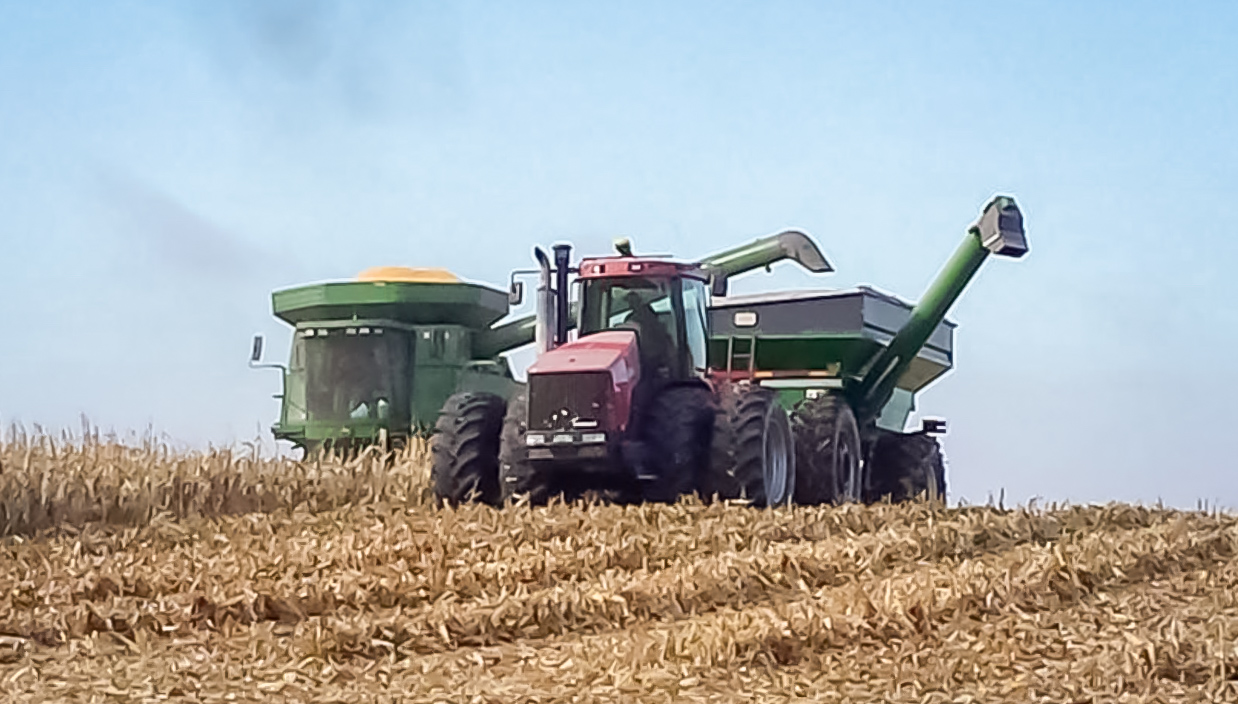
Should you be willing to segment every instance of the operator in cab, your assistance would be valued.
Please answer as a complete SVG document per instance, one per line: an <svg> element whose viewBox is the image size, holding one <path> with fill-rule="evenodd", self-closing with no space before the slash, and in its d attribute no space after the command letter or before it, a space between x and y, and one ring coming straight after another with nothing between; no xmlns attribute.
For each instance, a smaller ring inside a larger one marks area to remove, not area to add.
<svg viewBox="0 0 1238 704"><path fill-rule="evenodd" d="M674 342L666 327L653 310L650 303L634 289L627 294L626 301L631 311L623 326L635 328L637 332L640 357L642 367L652 372L651 376L664 376L668 373L674 346Z"/></svg>

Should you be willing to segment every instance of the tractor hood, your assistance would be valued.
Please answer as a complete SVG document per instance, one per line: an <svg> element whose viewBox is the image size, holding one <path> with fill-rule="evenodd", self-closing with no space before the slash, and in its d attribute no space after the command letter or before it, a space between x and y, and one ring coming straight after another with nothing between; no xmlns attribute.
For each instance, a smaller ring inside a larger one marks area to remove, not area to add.
<svg viewBox="0 0 1238 704"><path fill-rule="evenodd" d="M622 432L627 427L633 389L640 374L636 334L632 331L610 331L592 334L544 353L528 370L529 416L529 430Z"/></svg>
<svg viewBox="0 0 1238 704"><path fill-rule="evenodd" d="M611 372L613 381L617 384L635 381L638 373L638 360L636 334L632 331L607 331L593 334L581 339L570 342L547 352L537 359L527 370L530 375L582 372Z"/></svg>

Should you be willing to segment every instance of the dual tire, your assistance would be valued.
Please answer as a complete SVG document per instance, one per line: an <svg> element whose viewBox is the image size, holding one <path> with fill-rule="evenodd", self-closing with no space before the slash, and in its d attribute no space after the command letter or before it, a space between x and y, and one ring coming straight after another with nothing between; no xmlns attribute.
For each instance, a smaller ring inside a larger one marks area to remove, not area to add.
<svg viewBox="0 0 1238 704"><path fill-rule="evenodd" d="M945 463L939 442L933 436L923 433L899 433L879 431L872 453L873 474L869 500L878 501L889 499L892 503L913 500L923 495L931 502L944 501L946 494Z"/></svg>
<svg viewBox="0 0 1238 704"><path fill-rule="evenodd" d="M933 501L944 500L946 495L944 459L937 439L925 433L899 433L876 428L864 441L850 405L841 394L828 393L800 402L793 413L800 473L795 502L806 505L831 503L891 501L895 503L912 500L922 495Z"/></svg>
<svg viewBox="0 0 1238 704"><path fill-rule="evenodd" d="M773 392L760 386L738 385L722 385L719 389L719 402L716 410L711 458L708 473L699 487L706 499L741 499L762 507L790 504L795 494L797 479L797 462L794 437L788 415Z"/></svg>
<svg viewBox="0 0 1238 704"><path fill-rule="evenodd" d="M828 393L803 400L797 405L792 416L800 474L795 500L800 505L816 505L830 503L861 502L864 497L867 481L860 433L852 408L845 398L835 393Z"/></svg>
<svg viewBox="0 0 1238 704"><path fill-rule="evenodd" d="M431 440L431 472L434 495L440 504L456 505L474 501L497 506L501 499L499 480L499 439L507 404L501 396L482 392L462 392L449 397L436 421L435 432Z"/></svg>

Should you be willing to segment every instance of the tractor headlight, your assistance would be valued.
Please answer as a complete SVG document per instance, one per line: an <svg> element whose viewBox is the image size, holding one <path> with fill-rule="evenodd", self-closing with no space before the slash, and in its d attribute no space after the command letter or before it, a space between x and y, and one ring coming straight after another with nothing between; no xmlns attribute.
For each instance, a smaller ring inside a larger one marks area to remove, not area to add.
<svg viewBox="0 0 1238 704"><path fill-rule="evenodd" d="M605 433L597 432L592 433L583 433L580 437L582 443L587 444L594 444L603 443L606 441L606 437Z"/></svg>
<svg viewBox="0 0 1238 704"><path fill-rule="evenodd" d="M539 434L531 433L526 435L526 446L538 446L546 444L546 439L545 435Z"/></svg>

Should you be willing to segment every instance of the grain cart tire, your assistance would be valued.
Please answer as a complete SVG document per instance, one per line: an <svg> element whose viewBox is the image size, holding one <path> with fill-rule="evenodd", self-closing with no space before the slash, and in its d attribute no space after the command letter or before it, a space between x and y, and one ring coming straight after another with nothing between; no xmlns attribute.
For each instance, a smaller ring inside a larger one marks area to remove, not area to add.
<svg viewBox="0 0 1238 704"><path fill-rule="evenodd" d="M672 503L683 495L693 493L708 468L714 421L714 403L712 391L702 386L676 386L664 390L654 400L647 415L643 434L649 454L647 469L651 478L642 483L642 496L645 501Z"/></svg>
<svg viewBox="0 0 1238 704"><path fill-rule="evenodd" d="M499 467L498 471L501 499L504 503L525 496L531 505L546 504L550 495L550 477L539 471L527 458L527 448L525 440L527 429L527 394L519 394L510 401L503 423L499 454Z"/></svg>
<svg viewBox="0 0 1238 704"><path fill-rule="evenodd" d="M701 489L706 498L745 499L755 506L776 506L790 503L794 495L796 472L794 440L787 414L772 391L761 387L760 386L721 387L718 397L710 466L705 481L701 482Z"/></svg>
<svg viewBox="0 0 1238 704"><path fill-rule="evenodd" d="M936 438L925 433L912 433L908 434L885 431L880 431L873 447L872 458L872 500L881 501L887 496L895 503L911 500L924 493L930 501L944 500L946 496L945 465L939 442Z"/></svg>
<svg viewBox="0 0 1238 704"><path fill-rule="evenodd" d="M456 393L447 400L436 422L434 435L431 440L433 489L439 503L457 504L473 501L496 505L500 498L498 479L498 455L500 434L506 402L498 395L480 392Z"/></svg>
<svg viewBox="0 0 1238 704"><path fill-rule="evenodd" d="M864 499L866 482L861 439L853 411L845 397L837 393L826 393L813 398L807 398L797 404L792 414L792 427L794 431L797 460L796 503L811 505L827 503L860 502Z"/></svg>

